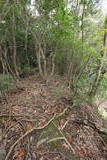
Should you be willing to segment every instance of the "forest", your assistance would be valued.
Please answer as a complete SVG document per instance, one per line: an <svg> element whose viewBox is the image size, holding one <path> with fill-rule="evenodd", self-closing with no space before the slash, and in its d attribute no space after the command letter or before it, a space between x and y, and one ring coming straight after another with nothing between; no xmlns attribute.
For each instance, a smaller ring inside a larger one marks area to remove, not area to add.
<svg viewBox="0 0 107 160"><path fill-rule="evenodd" d="M103 14L101 7L101 0L0 0L0 160L107 160L107 77L107 16Z"/></svg>

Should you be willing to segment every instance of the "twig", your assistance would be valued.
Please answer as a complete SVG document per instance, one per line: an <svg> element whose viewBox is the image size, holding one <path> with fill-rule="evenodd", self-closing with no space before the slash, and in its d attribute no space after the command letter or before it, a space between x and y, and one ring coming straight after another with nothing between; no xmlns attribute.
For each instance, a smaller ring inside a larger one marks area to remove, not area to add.
<svg viewBox="0 0 107 160"><path fill-rule="evenodd" d="M37 130L41 130L48 126L54 119L56 115L54 115L44 126L36 128L34 127L30 130L28 131L17 140L11 147L8 153L7 154L6 158L5 159L5 160L9 160L9 158L13 150L17 144L27 136L31 134L33 132Z"/></svg>
<svg viewBox="0 0 107 160"><path fill-rule="evenodd" d="M72 151L74 154L75 152L73 148L67 139L63 134L62 132L59 133L63 136L61 137L57 137L49 140L47 143L49 143L59 140L64 140L69 147ZM59 129L58 128L58 130L59 130Z"/></svg>
<svg viewBox="0 0 107 160"><path fill-rule="evenodd" d="M65 108L63 111L62 113L61 111L61 113L57 115L56 119L57 119L65 114L65 113L68 109L69 108Z"/></svg>
<svg viewBox="0 0 107 160"><path fill-rule="evenodd" d="M58 137L61 139L64 139L66 143L74 154L75 152L73 148L63 133L56 125L54 122L52 122L53 124L58 130L62 137ZM55 138L55 140L56 140L56 139ZM51 140L50 139L50 141L51 141Z"/></svg>
<svg viewBox="0 0 107 160"><path fill-rule="evenodd" d="M65 138L63 137L55 137L55 138L48 140L47 143L49 143L59 140L65 140Z"/></svg>
<svg viewBox="0 0 107 160"><path fill-rule="evenodd" d="M32 122L37 122L37 119L23 119L22 117L21 121Z"/></svg>
<svg viewBox="0 0 107 160"><path fill-rule="evenodd" d="M63 130L66 126L68 124L69 120L68 119L62 127L61 130Z"/></svg>
<svg viewBox="0 0 107 160"><path fill-rule="evenodd" d="M18 125L19 123L20 125L19 121L15 121L17 122L11 125L6 129L6 133L12 128Z"/></svg>

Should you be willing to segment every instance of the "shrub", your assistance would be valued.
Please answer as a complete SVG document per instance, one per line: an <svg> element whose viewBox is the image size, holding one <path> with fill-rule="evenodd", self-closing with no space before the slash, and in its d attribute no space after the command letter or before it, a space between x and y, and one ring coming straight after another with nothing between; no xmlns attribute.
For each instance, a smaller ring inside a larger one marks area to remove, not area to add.
<svg viewBox="0 0 107 160"><path fill-rule="evenodd" d="M5 91L3 90L8 90L12 87L13 77L9 74L0 74L0 90Z"/></svg>

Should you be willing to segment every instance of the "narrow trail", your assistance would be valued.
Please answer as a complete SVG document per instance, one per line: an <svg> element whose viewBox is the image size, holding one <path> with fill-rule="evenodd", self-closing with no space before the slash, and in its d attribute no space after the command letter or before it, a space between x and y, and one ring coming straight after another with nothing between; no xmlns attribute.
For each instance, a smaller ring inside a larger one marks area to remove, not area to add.
<svg viewBox="0 0 107 160"><path fill-rule="evenodd" d="M8 105L11 109L14 114L26 114L32 117L33 115L37 116L37 110L41 109L41 111L42 112L43 112L42 110L46 110L45 112L48 112L48 107L51 108L51 113L49 114L53 114L52 107L56 105L57 101L57 99L59 104L60 103L58 99L61 97L67 95L67 91L68 92L63 83L64 82L59 82L54 80L50 82L52 84L47 85L41 80L35 80L35 78L34 77L31 77L24 79L20 81L17 85L17 89L15 90L13 90L13 92L9 94L7 98L8 102ZM3 104L6 105L7 107L7 104Z"/></svg>
<svg viewBox="0 0 107 160"><path fill-rule="evenodd" d="M93 112L91 107L87 105L79 106L72 107L72 103L69 98L70 92L66 85L65 80L57 77L51 79L47 86L42 80L38 80L34 77L30 77L22 80L17 84L17 90L13 90L13 91L7 95L8 105L4 101L0 102L2 107L0 115L0 157L6 157L1 159L2 160L45 160L69 160L73 159L90 160L94 159L97 160L107 160L107 147L104 141L97 131L96 127L97 128L102 127L102 122ZM90 124L87 122L92 122Z"/></svg>

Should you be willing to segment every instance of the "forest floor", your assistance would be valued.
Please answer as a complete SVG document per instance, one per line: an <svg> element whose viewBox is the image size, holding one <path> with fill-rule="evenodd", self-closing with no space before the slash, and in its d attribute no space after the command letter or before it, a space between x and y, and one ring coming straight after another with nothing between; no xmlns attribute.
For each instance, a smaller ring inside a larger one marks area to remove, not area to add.
<svg viewBox="0 0 107 160"><path fill-rule="evenodd" d="M7 96L7 100L1 100L0 103L0 160L76 160L107 160L107 146L100 134L99 130L103 125L102 121L94 112L91 106L87 105L73 106L72 101L70 98L71 91L69 89L66 84L66 80L63 78L57 76L50 80L48 84L46 84L41 80L31 76L32 77L22 79L21 81L17 83L17 88L12 90Z"/></svg>

